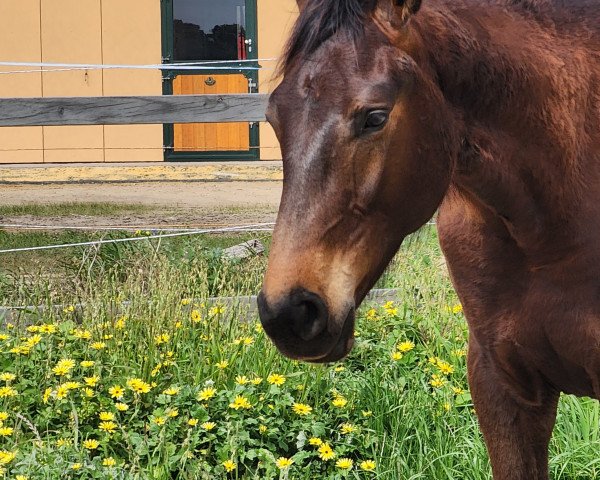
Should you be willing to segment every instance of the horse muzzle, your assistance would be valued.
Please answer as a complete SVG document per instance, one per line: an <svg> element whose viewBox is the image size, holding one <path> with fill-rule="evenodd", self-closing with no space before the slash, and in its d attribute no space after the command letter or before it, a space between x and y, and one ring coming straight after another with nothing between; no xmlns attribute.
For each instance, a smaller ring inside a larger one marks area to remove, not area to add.
<svg viewBox="0 0 600 480"><path fill-rule="evenodd" d="M332 313L323 299L318 295L302 288L298 288L274 302L268 301L264 291L259 294L258 299L259 316L264 329L281 353L290 358L319 363L336 361L346 356L350 351L354 343L353 333L354 327L354 305L350 306L339 316Z"/></svg>

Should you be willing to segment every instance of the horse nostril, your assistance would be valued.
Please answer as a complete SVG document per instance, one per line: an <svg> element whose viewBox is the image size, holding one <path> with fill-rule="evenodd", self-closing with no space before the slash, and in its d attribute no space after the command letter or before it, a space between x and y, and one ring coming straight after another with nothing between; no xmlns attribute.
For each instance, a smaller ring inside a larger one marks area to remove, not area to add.
<svg viewBox="0 0 600 480"><path fill-rule="evenodd" d="M278 337L291 329L291 333L305 341L313 340L326 329L329 315L324 301L317 295L304 289L300 289L293 292L284 300L273 306L269 305L262 293L259 295L258 302L260 317L265 329L270 336Z"/></svg>
<svg viewBox="0 0 600 480"><path fill-rule="evenodd" d="M318 298L315 300L303 300L295 309L295 313L293 316L292 328L295 334L306 341L312 340L325 330L327 323L327 315L325 307L322 301Z"/></svg>

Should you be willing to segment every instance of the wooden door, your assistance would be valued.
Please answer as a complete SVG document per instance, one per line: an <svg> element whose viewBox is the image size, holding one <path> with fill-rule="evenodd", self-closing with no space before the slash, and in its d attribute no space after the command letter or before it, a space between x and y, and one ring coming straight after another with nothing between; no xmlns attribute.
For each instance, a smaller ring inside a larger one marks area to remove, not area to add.
<svg viewBox="0 0 600 480"><path fill-rule="evenodd" d="M250 131L248 122L240 123L190 124L174 124L174 152L230 151L246 151L250 149ZM173 81L173 95L190 94L209 94L248 93L248 81L243 74L228 74L224 75L179 75Z"/></svg>

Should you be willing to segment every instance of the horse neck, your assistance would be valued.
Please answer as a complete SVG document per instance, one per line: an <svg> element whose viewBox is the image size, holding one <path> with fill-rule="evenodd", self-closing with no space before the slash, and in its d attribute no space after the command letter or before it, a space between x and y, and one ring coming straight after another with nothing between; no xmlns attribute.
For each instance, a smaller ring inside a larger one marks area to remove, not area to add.
<svg viewBox="0 0 600 480"><path fill-rule="evenodd" d="M584 137L586 118L589 126L589 101L591 76L585 77L590 69L584 54L537 21L522 14L508 12L503 8L491 6L479 7L455 2L453 7L427 9L414 27L423 40L433 78L448 102L456 112L463 138L462 150L457 161L451 189L463 192L472 204L491 211L517 234L536 237L551 224L559 225L566 215L573 215L573 206L581 200L583 171L587 170ZM598 167L593 167L599 177Z"/></svg>

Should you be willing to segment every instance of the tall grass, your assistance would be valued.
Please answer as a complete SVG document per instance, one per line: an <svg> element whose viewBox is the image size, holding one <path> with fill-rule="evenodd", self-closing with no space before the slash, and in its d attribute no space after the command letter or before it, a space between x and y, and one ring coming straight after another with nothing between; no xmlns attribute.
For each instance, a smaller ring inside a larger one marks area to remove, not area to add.
<svg viewBox="0 0 600 480"><path fill-rule="evenodd" d="M466 326L437 245L435 230L427 228L409 240L378 285L400 289L397 301L383 305L365 305L359 312L356 347L344 363L333 365L307 365L283 359L242 306L208 304L207 297L257 293L266 263L260 256L239 263L221 259L217 248L193 241L82 252L63 265L62 278L9 276L4 282L3 296L15 305L64 304L65 308L44 310L38 317L24 316L0 330L0 419L7 412L0 428L0 465L8 479L20 474L30 479L82 478L173 479L231 478L244 479L282 478L299 479L491 479L490 468L468 392L465 367ZM595 401L566 397L562 399L551 449L553 479L592 479L598 476L599 407ZM127 386L135 377L146 383L149 391L142 394ZM318 442L328 443L336 457L324 460ZM113 415L115 427L101 426L100 411ZM60 360L73 360L73 366L61 375ZM122 398L113 398L110 387L124 387ZM245 398L251 406L235 408L237 396ZM82 367L81 361L95 361L93 367ZM118 410L117 403L127 404L127 410ZM81 311L68 305L82 304Z"/></svg>

